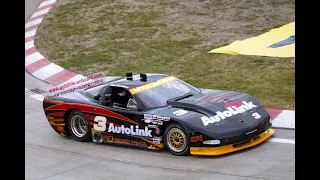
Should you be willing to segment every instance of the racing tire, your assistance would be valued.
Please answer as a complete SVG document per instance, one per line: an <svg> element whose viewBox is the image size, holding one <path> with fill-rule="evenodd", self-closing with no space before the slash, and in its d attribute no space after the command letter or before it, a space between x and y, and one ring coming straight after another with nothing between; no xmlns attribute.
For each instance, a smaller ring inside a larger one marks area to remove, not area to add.
<svg viewBox="0 0 320 180"><path fill-rule="evenodd" d="M83 113L78 110L74 110L69 114L68 119L68 128L71 135L73 139L74 139L81 142L87 142L92 141L91 127L88 121L85 117Z"/></svg>
<svg viewBox="0 0 320 180"><path fill-rule="evenodd" d="M173 154L178 156L182 156L189 155L190 153L189 140L189 136L185 129L179 124L175 123L172 123L167 126L164 132L164 141L166 146L170 151Z"/></svg>

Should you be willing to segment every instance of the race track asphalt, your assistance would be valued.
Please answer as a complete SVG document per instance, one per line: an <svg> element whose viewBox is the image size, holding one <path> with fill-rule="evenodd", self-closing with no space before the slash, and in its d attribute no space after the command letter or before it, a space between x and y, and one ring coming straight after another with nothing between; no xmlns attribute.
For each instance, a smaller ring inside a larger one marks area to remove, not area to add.
<svg viewBox="0 0 320 180"><path fill-rule="evenodd" d="M286 141L286 139L295 140L295 130L290 130L277 129L273 139L266 142L256 147L228 155L217 157L203 157L191 156L181 157L175 156L166 151L158 151L146 150L117 146L96 144L92 142L88 143L77 142L70 138L64 138L58 135L51 127L47 121L43 112L41 101L36 100L26 95L25 126L25 173L26 179L34 180L38 179L55 180L107 179L154 180L166 179L183 180L193 179L204 180L209 179L220 180L251 180L255 179L286 180L290 180L295 179L295 145L290 141ZM44 89L51 86L36 79L26 72L25 75L25 86L29 89L37 88ZM26 0L26 9L25 20L29 18L41 2L41 0Z"/></svg>

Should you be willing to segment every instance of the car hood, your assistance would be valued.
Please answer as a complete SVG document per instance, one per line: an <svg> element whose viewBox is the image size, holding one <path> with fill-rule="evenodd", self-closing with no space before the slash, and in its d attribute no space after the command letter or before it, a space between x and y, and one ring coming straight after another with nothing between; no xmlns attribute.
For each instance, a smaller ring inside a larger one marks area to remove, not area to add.
<svg viewBox="0 0 320 180"><path fill-rule="evenodd" d="M248 95L244 93L228 91L222 91L206 90L203 94L198 94L179 100L169 100L168 103L173 107L183 108L188 109L202 113L209 116L213 116L220 112L224 114L218 116L221 117L225 116L226 118L230 116L228 112L224 111L228 111L234 114L244 113L248 110L252 110L257 109L262 106L255 99Z"/></svg>
<svg viewBox="0 0 320 180"><path fill-rule="evenodd" d="M216 137L218 136L222 138L221 134L229 134L225 136L237 135L254 130L254 128L263 122L269 120L269 115L257 100L250 96L244 93L231 91L211 90L203 90L203 93L178 100L168 100L169 107L154 110L154 114L160 114L164 116L168 116L178 120L188 127L189 131L191 132L199 131L206 132L211 135Z"/></svg>

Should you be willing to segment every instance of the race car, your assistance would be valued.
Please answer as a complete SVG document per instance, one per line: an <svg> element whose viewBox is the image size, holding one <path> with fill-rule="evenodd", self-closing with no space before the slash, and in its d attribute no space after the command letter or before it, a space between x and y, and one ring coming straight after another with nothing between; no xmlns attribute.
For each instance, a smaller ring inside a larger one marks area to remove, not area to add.
<svg viewBox="0 0 320 180"><path fill-rule="evenodd" d="M200 155L215 156L233 152L254 146L261 143L276 133L271 127L271 119L269 114L257 100L245 93L231 91L197 88L175 77L164 74L145 73L137 74L127 73L125 77L116 79L97 86L56 97L46 96L43 101L43 108L47 119L54 130L61 136L72 136L76 141L121 144L155 150L168 149L175 155Z"/></svg>

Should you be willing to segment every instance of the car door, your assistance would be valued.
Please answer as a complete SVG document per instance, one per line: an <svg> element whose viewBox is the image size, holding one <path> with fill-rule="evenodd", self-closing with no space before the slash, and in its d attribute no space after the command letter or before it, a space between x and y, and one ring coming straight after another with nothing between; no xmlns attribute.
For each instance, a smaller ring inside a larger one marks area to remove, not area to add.
<svg viewBox="0 0 320 180"><path fill-rule="evenodd" d="M141 146L149 146L150 142L152 142L155 134L155 128L149 128L144 122L144 112L138 108L132 108L132 106L126 107L119 106L119 104L115 105L118 101L117 100L125 102L127 100L121 100L121 95L119 98L119 93L125 92L127 91L128 99L128 103L130 99L134 101L134 99L128 91L124 88L118 87L108 87L105 92L104 97L100 100L104 101L102 104L107 113L104 114L95 118L95 123L98 123L94 126L94 130L103 130L104 138L107 142L136 145Z"/></svg>

